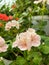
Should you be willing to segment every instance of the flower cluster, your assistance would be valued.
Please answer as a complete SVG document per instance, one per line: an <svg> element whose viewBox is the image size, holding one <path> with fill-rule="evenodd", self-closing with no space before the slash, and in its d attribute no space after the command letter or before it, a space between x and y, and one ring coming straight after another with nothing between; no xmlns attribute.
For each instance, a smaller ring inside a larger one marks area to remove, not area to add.
<svg viewBox="0 0 49 65"><path fill-rule="evenodd" d="M8 46L9 45L5 44L5 40L0 36L0 54L2 52L6 52L8 47Z"/></svg>
<svg viewBox="0 0 49 65"><path fill-rule="evenodd" d="M40 41L41 39L39 35L37 34L36 33L34 29L30 28L25 32L23 32L16 36L16 39L14 43L13 41L13 47L17 47L21 50L23 51L26 50L30 50L32 46L37 47L40 45Z"/></svg>
<svg viewBox="0 0 49 65"><path fill-rule="evenodd" d="M7 31L11 29L11 27L16 27L18 30L20 25L19 22L15 20L11 20L13 21L9 21L7 24L6 22L5 29Z"/></svg>
<svg viewBox="0 0 49 65"><path fill-rule="evenodd" d="M28 50L29 51L30 50L32 46L37 47L41 44L40 40L41 40L40 36L36 33L34 29L30 28L25 32L23 32L16 36L16 39L13 43L12 48L17 47L21 50L24 51L24 50ZM6 52L8 47L8 46L9 45L5 44L5 40L0 36L0 54L2 52Z"/></svg>
<svg viewBox="0 0 49 65"><path fill-rule="evenodd" d="M13 17L12 16L8 16L5 14L1 14L0 12L0 20L7 21L13 19Z"/></svg>
<svg viewBox="0 0 49 65"><path fill-rule="evenodd" d="M5 14L1 14L0 12L0 20L8 21L9 19L9 17Z"/></svg>

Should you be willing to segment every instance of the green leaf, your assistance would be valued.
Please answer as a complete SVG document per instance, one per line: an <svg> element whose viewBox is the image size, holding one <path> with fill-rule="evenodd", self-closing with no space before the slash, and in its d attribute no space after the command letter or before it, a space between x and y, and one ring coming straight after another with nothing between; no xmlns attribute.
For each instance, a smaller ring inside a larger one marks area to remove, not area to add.
<svg viewBox="0 0 49 65"><path fill-rule="evenodd" d="M6 56L6 52L2 52L1 54L0 52L0 57Z"/></svg>
<svg viewBox="0 0 49 65"><path fill-rule="evenodd" d="M41 44L39 48L41 52L45 54L49 54L49 37L47 36L41 36L42 40L43 40L44 44L42 42L42 46Z"/></svg>
<svg viewBox="0 0 49 65"><path fill-rule="evenodd" d="M37 57L39 56L35 57L34 56L33 63L36 65L40 65L42 58L43 57Z"/></svg>
<svg viewBox="0 0 49 65"><path fill-rule="evenodd" d="M18 56L16 60L11 63L10 65L26 65L24 64L28 65L26 63L26 61L23 57L19 56Z"/></svg>
<svg viewBox="0 0 49 65"><path fill-rule="evenodd" d="M40 52L33 52L33 56L32 61L33 59L32 63L33 61L33 65L40 65L40 64L42 60L42 56Z"/></svg>
<svg viewBox="0 0 49 65"><path fill-rule="evenodd" d="M40 52L33 50L31 50L28 54L26 58L27 58L28 61L30 61L31 65L36 65L40 64L42 60L42 56Z"/></svg>
<svg viewBox="0 0 49 65"><path fill-rule="evenodd" d="M33 65L40 65L40 64L42 60L42 56L40 52L36 50L34 50L32 49L28 54L26 58L27 58L27 62L28 60L30 64Z"/></svg>
<svg viewBox="0 0 49 65"><path fill-rule="evenodd" d="M16 64L19 65L23 65L27 62L26 61L23 57L19 56L18 56L16 60Z"/></svg>
<svg viewBox="0 0 49 65"><path fill-rule="evenodd" d="M41 52L45 53L43 54L48 54L49 52L49 46L45 45L44 45L40 47Z"/></svg>
<svg viewBox="0 0 49 65"><path fill-rule="evenodd" d="M0 64L1 65L5 65L3 61L1 59Z"/></svg>

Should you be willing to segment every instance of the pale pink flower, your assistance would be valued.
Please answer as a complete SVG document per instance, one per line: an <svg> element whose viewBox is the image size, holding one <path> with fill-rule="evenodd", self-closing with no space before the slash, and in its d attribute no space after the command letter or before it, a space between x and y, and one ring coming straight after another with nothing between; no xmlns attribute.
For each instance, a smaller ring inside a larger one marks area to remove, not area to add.
<svg viewBox="0 0 49 65"><path fill-rule="evenodd" d="M29 33L23 32L25 33L21 33L19 36L18 48L21 50L30 50L31 48L30 41L31 43L30 37L31 36L27 34ZM28 38L28 36L29 36L29 37Z"/></svg>
<svg viewBox="0 0 49 65"><path fill-rule="evenodd" d="M13 44L13 47L17 47L21 50L23 51L26 50L30 50L32 46L37 47L40 45L40 40L41 40L40 36L36 34L34 29L30 28L25 32L21 33L18 35L17 34L16 40Z"/></svg>
<svg viewBox="0 0 49 65"><path fill-rule="evenodd" d="M34 1L34 4L38 4L42 2L43 5L47 0L37 0L39 1Z"/></svg>
<svg viewBox="0 0 49 65"><path fill-rule="evenodd" d="M19 40L19 36L17 34L15 42L14 41L12 47L16 47Z"/></svg>
<svg viewBox="0 0 49 65"><path fill-rule="evenodd" d="M16 27L18 30L20 26L20 23L18 21L14 20L12 20L11 23L12 23L12 27Z"/></svg>
<svg viewBox="0 0 49 65"><path fill-rule="evenodd" d="M5 28L6 31L10 30L12 27L17 27L15 28L19 29L20 25L18 21L14 20L13 20L10 22L6 23Z"/></svg>
<svg viewBox="0 0 49 65"><path fill-rule="evenodd" d="M36 47L40 45L40 41L41 39L39 35L37 34L36 33L34 29L30 28L26 31L30 34L31 40L31 42L32 46Z"/></svg>
<svg viewBox="0 0 49 65"><path fill-rule="evenodd" d="M12 20L12 27L16 27L18 30L20 26L20 23L17 21L16 20Z"/></svg>
<svg viewBox="0 0 49 65"><path fill-rule="evenodd" d="M16 20L12 20L11 23L12 23L12 27L15 27L17 23L17 21Z"/></svg>
<svg viewBox="0 0 49 65"><path fill-rule="evenodd" d="M0 54L2 52L6 52L8 47L6 43L5 45L5 41L0 35Z"/></svg>
<svg viewBox="0 0 49 65"><path fill-rule="evenodd" d="M30 28L27 29L29 30L25 31L30 34L36 34L36 31L34 29Z"/></svg>
<svg viewBox="0 0 49 65"><path fill-rule="evenodd" d="M14 20L12 20L11 23L12 23L12 27L16 27L18 30L20 25L18 21Z"/></svg>
<svg viewBox="0 0 49 65"><path fill-rule="evenodd" d="M6 23L5 28L6 31L10 30L12 26L12 24L13 23L10 22Z"/></svg>
<svg viewBox="0 0 49 65"><path fill-rule="evenodd" d="M39 1L34 1L34 4L38 4L43 1L41 0L37 0Z"/></svg>
<svg viewBox="0 0 49 65"><path fill-rule="evenodd" d="M16 46L21 50L23 51L24 50L30 49L30 46L28 42L30 42L29 38L30 37L26 36L26 32L22 33L21 32L18 36L17 34L16 40L13 44L13 47L17 47ZM27 37L27 38L26 39L26 37ZM28 48L28 46L29 46L29 47Z"/></svg>
<svg viewBox="0 0 49 65"><path fill-rule="evenodd" d="M40 36L36 34L37 35L31 35L31 42L32 46L37 47L39 46L41 42L39 41L41 40Z"/></svg>

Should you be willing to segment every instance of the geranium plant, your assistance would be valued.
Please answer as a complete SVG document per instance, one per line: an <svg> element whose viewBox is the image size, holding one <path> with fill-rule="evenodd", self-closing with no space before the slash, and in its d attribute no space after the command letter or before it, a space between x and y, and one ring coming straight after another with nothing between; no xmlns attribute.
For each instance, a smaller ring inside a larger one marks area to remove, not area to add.
<svg viewBox="0 0 49 65"><path fill-rule="evenodd" d="M8 59L6 60L13 61L8 65L49 65L49 36L47 36L45 31L44 30L45 27L47 23L47 21L43 20L43 16L45 15L49 15L49 9L47 7L47 1L45 0L41 1L43 0L36 1L32 0L16 0L16 2L10 7L4 5L0 10L0 65L5 65L3 58L4 59ZM32 19L34 19L34 16L38 16L38 15L42 16L42 20L37 20L36 22Z"/></svg>

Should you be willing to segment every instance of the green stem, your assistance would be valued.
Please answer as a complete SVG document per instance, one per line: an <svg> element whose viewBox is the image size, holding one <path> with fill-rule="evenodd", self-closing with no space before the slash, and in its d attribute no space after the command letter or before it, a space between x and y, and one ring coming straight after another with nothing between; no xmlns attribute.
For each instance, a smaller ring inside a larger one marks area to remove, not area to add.
<svg viewBox="0 0 49 65"><path fill-rule="evenodd" d="M42 12L42 21L43 19L44 11L45 7L45 3L44 1L42 8L43 9Z"/></svg>
<svg viewBox="0 0 49 65"><path fill-rule="evenodd" d="M12 52L17 58L18 54L16 54L13 50Z"/></svg>

